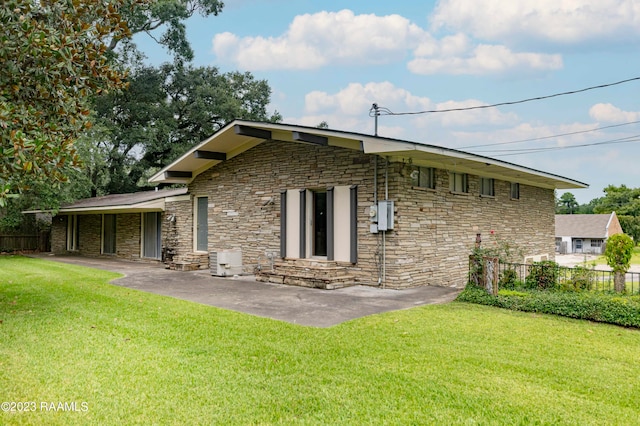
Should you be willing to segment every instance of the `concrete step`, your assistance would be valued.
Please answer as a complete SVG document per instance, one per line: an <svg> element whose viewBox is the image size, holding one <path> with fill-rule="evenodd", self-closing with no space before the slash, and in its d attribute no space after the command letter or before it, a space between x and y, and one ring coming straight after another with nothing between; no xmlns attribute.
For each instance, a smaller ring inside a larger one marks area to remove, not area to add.
<svg viewBox="0 0 640 426"><path fill-rule="evenodd" d="M346 287L355 285L355 281L354 277L350 275L346 275L330 277L324 277L290 274L284 274L272 271L260 271L256 276L257 281L281 284L294 285L304 287L325 289L329 290Z"/></svg>

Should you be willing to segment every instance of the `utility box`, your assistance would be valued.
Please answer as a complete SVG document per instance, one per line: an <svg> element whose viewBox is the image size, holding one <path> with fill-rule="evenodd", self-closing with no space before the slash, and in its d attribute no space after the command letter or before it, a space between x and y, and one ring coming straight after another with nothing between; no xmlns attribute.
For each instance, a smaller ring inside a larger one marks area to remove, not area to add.
<svg viewBox="0 0 640 426"><path fill-rule="evenodd" d="M242 274L243 270L242 261L242 254L241 250L221 250L221 251L210 252L210 267L211 275L223 277L238 275Z"/></svg>
<svg viewBox="0 0 640 426"><path fill-rule="evenodd" d="M388 200L378 201L377 218L378 216L378 230L381 231L394 230L394 201Z"/></svg>

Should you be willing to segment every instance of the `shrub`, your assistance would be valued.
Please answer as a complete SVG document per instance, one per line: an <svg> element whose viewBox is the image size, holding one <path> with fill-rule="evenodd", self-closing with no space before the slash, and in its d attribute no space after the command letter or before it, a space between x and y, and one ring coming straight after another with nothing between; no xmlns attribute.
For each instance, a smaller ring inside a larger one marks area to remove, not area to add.
<svg viewBox="0 0 640 426"><path fill-rule="evenodd" d="M625 291L625 279L624 275L630 267L630 262L633 252L634 244L632 239L627 234L617 234L608 238L605 250L605 256L607 260L607 264L612 268L615 274L614 282L615 290L619 292Z"/></svg>
<svg viewBox="0 0 640 426"><path fill-rule="evenodd" d="M559 288L558 282L559 266L555 261L540 261L534 263L528 267L528 274L525 280L526 288L544 290L551 290Z"/></svg>
<svg viewBox="0 0 640 426"><path fill-rule="evenodd" d="M498 288L511 289L516 288L517 276L517 272L513 269L508 268L504 270L500 273L499 286Z"/></svg>
<svg viewBox="0 0 640 426"><path fill-rule="evenodd" d="M576 291L582 291L589 290L593 289L596 281L596 273L595 271L584 266L577 265L572 269L571 273L571 277L563 283L563 290Z"/></svg>
<svg viewBox="0 0 640 426"><path fill-rule="evenodd" d="M492 296L482 289L474 286L469 286L458 296L457 301L473 303L499 307L514 310L559 315L574 318L609 323L623 326L640 328L640 297L634 296L622 296L614 294L586 292L554 292L531 290L525 292L501 291L498 296Z"/></svg>

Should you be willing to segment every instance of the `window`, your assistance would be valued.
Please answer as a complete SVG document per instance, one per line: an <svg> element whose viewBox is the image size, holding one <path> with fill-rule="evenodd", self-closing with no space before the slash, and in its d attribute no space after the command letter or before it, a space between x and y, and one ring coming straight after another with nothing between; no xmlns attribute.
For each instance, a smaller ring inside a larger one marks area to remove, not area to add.
<svg viewBox="0 0 640 426"><path fill-rule="evenodd" d="M157 259L161 259L161 213L157 212L149 212L143 213L142 220L142 229L143 239L142 256L148 258Z"/></svg>
<svg viewBox="0 0 640 426"><path fill-rule="evenodd" d="M208 249L208 197L196 197L196 217L195 236L196 242L195 247L197 251L202 251L206 252Z"/></svg>
<svg viewBox="0 0 640 426"><path fill-rule="evenodd" d="M463 193L468 193L468 178L467 174L461 173L450 173L450 189L452 192Z"/></svg>
<svg viewBox="0 0 640 426"><path fill-rule="evenodd" d="M513 199L520 199L520 192L519 183L511 183L510 190L510 198Z"/></svg>
<svg viewBox="0 0 640 426"><path fill-rule="evenodd" d="M591 247L594 248L598 248L602 247L603 243L603 239L592 239L591 242Z"/></svg>
<svg viewBox="0 0 640 426"><path fill-rule="evenodd" d="M492 178L480 178L480 194L484 196L495 196L494 187L494 179Z"/></svg>
<svg viewBox="0 0 640 426"><path fill-rule="evenodd" d="M68 251L79 251L79 236L78 215L67 215L67 230L66 247Z"/></svg>
<svg viewBox="0 0 640 426"><path fill-rule="evenodd" d="M357 186L338 186L315 190L307 189L289 189L281 192L280 206L281 216L280 220L281 230L280 253L282 258L291 258L304 259L316 256L332 260L344 262L357 263L357 215L358 211L357 194Z"/></svg>
<svg viewBox="0 0 640 426"><path fill-rule="evenodd" d="M116 214L104 214L103 217L102 250L102 254L116 254Z"/></svg>
<svg viewBox="0 0 640 426"><path fill-rule="evenodd" d="M435 189L435 169L428 167L417 167L412 171L411 176L412 182L412 186L422 188Z"/></svg>

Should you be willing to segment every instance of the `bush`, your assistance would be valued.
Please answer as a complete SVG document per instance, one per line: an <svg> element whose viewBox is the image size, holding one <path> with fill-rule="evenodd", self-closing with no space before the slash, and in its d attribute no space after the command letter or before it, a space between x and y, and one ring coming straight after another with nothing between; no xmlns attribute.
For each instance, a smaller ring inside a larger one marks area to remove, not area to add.
<svg viewBox="0 0 640 426"><path fill-rule="evenodd" d="M528 274L525 280L526 288L544 290L551 290L556 289L560 286L558 285L559 265L553 261L540 261L534 263L528 267Z"/></svg>
<svg viewBox="0 0 640 426"><path fill-rule="evenodd" d="M563 291L587 291L593 289L597 278L595 271L584 266L576 265L571 271L571 277L563 282L561 286Z"/></svg>
<svg viewBox="0 0 640 426"><path fill-rule="evenodd" d="M574 318L609 323L623 326L640 328L640 297L634 296L621 296L613 294L585 292L554 292L531 290L525 292L503 291L497 296L492 296L482 289L474 286L469 286L458 296L457 301L473 303L499 307L514 310L559 315Z"/></svg>
<svg viewBox="0 0 640 426"><path fill-rule="evenodd" d="M513 269L506 269L501 272L499 282L499 288L512 289L516 288L517 278L517 272Z"/></svg>

